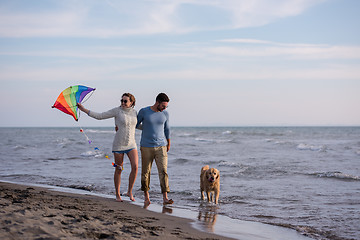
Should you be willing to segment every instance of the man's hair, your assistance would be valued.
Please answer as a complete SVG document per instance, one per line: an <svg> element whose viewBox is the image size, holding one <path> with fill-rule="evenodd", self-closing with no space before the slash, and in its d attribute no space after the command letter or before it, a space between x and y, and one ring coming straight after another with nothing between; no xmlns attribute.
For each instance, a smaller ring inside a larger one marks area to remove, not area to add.
<svg viewBox="0 0 360 240"><path fill-rule="evenodd" d="M168 96L164 93L159 93L156 98L156 102L161 102L159 103L164 102L169 102L170 100Z"/></svg>

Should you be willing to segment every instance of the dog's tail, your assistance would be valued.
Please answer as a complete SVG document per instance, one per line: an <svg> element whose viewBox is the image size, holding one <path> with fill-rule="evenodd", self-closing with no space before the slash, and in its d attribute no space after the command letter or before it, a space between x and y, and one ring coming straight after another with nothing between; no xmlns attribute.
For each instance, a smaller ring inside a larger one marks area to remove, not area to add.
<svg viewBox="0 0 360 240"><path fill-rule="evenodd" d="M202 167L201 172L206 171L209 169L209 165L205 165L207 166Z"/></svg>

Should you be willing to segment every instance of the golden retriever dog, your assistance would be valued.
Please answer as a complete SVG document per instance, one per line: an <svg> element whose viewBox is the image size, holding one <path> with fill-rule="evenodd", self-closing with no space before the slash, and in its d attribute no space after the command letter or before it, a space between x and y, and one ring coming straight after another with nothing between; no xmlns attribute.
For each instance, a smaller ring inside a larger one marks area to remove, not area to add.
<svg viewBox="0 0 360 240"><path fill-rule="evenodd" d="M220 192L220 171L214 168L209 168L209 166L207 165L201 168L200 181L201 199L203 200L205 199L204 192L206 192L208 202L215 202L215 204L218 204L218 200ZM210 197L211 194L211 199Z"/></svg>

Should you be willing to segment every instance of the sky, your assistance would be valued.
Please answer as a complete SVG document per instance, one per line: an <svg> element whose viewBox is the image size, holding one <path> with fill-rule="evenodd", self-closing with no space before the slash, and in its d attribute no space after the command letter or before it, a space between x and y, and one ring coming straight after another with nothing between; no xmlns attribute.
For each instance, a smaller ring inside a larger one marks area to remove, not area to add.
<svg viewBox="0 0 360 240"><path fill-rule="evenodd" d="M154 104L156 95L161 92L166 92L170 99L169 106L170 122L172 126L360 126L360 13L360 1L356 0L151 0L129 1L125 0L0 0L0 127L45 127L114 126L113 119L98 121L82 113L78 121L56 109L51 108L61 91L72 85L84 85L97 89L83 105L94 112L102 112L119 106L121 95L128 91L136 97L136 111Z"/></svg>

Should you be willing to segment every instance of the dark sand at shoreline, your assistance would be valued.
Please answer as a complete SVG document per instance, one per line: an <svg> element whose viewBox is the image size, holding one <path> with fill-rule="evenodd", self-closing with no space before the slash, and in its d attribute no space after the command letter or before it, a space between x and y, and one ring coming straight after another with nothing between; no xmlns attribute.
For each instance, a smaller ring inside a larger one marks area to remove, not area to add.
<svg viewBox="0 0 360 240"><path fill-rule="evenodd" d="M1 224L0 231L0 239L231 239L210 233L203 232L191 227L191 220L168 215L147 210L139 206L126 202L117 202L113 199L109 199L96 196L76 194L53 191L46 188L21 185L3 182L0 182L0 219Z"/></svg>

